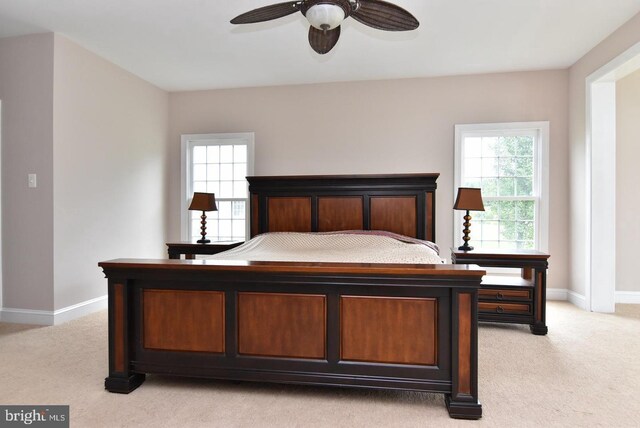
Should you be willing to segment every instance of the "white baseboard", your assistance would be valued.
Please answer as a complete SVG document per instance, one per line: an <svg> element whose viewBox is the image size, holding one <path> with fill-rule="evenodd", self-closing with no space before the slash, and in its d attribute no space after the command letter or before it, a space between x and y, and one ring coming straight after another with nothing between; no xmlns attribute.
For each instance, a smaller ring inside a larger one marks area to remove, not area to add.
<svg viewBox="0 0 640 428"><path fill-rule="evenodd" d="M568 289L551 288L547 288L547 300L564 301L568 301L574 305L582 309L586 309L586 298L582 295Z"/></svg>
<svg viewBox="0 0 640 428"><path fill-rule="evenodd" d="M568 298L569 302L570 302L576 306L584 310L587 310L587 306L586 297L583 295L570 290L568 290Z"/></svg>
<svg viewBox="0 0 640 428"><path fill-rule="evenodd" d="M551 300L564 301L568 300L568 296L569 290L566 289L548 288L546 290L546 296L547 300Z"/></svg>
<svg viewBox="0 0 640 428"><path fill-rule="evenodd" d="M632 304L640 304L640 292L636 291L615 291L615 303Z"/></svg>
<svg viewBox="0 0 640 428"><path fill-rule="evenodd" d="M586 297L573 291L566 289L547 289L547 300L567 300L579 308L586 310ZM640 291L615 291L615 303L632 304L640 304Z"/></svg>
<svg viewBox="0 0 640 428"><path fill-rule="evenodd" d="M0 322L22 324L45 325L54 325L54 316L52 311L8 308L2 308L0 311Z"/></svg>
<svg viewBox="0 0 640 428"><path fill-rule="evenodd" d="M582 295L575 292L571 290L567 289L547 288L547 300L564 301L568 301L574 305L586 311L586 298Z"/></svg>
<svg viewBox="0 0 640 428"><path fill-rule="evenodd" d="M49 311L11 308L2 308L0 311L0 322L40 325L58 325L63 323L106 308L108 307L108 296L106 295L92 299L54 311Z"/></svg>
<svg viewBox="0 0 640 428"><path fill-rule="evenodd" d="M57 325L104 309L108 309L108 296L104 295L97 298L92 299L70 306L58 310L54 312L54 324Z"/></svg>

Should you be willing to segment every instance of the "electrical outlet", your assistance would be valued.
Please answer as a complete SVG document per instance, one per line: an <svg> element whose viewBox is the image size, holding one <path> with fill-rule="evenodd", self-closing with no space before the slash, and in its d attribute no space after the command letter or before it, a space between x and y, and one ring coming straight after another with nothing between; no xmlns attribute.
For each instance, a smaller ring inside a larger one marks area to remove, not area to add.
<svg viewBox="0 0 640 428"><path fill-rule="evenodd" d="M37 175L34 173L30 173L32 174L28 174L28 187L31 188L36 188L37 186Z"/></svg>

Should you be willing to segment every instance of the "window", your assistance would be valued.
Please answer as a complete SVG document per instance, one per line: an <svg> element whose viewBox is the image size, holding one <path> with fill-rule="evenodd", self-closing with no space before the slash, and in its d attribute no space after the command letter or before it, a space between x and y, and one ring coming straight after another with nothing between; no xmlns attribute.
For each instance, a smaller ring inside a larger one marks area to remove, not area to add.
<svg viewBox="0 0 640 428"><path fill-rule="evenodd" d="M482 189L485 212L472 212L471 243L475 248L492 249L532 249L548 251L548 122L529 122L525 123L511 123L468 125L455 125L455 193L458 187L478 187ZM462 242L462 211L455 211L455 242Z"/></svg>
<svg viewBox="0 0 640 428"><path fill-rule="evenodd" d="M249 201L247 176L253 174L253 153L254 133L242 133L240 134L216 134L182 135L182 163L183 167L182 204L182 240L194 240L200 238L200 217L202 213L198 211L187 211L194 192L215 193L218 211L208 212L206 228L207 238L214 241L245 240L248 235Z"/></svg>

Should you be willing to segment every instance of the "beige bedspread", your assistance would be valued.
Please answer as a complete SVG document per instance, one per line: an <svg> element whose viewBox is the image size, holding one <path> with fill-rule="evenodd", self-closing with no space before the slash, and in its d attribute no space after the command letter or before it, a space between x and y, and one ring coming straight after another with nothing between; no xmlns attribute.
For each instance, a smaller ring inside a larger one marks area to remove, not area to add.
<svg viewBox="0 0 640 428"><path fill-rule="evenodd" d="M226 260L271 261L330 262L365 263L437 264L444 263L436 251L427 245L416 243L407 243L389 236L380 236L373 234L341 233L309 233L278 232L261 234L233 249L211 256L202 257L207 259Z"/></svg>

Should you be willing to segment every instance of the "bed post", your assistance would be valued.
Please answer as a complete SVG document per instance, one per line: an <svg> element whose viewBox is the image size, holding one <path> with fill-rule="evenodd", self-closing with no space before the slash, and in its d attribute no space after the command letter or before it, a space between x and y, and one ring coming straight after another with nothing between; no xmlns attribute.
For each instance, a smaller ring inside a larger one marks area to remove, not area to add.
<svg viewBox="0 0 640 428"><path fill-rule="evenodd" d="M130 358L129 338L132 333L131 318L127 315L130 311L131 299L130 290L125 279L109 278L108 285L108 301L109 310L108 314L109 332L109 375L105 380L105 387L109 392L126 393L131 392L143 383L145 379L145 374L131 373L129 364Z"/></svg>
<svg viewBox="0 0 640 428"><path fill-rule="evenodd" d="M479 419L482 415L482 406L478 400L477 365L477 328L478 324L477 307L477 289L453 290L452 301L452 318L451 322L452 332L452 393L446 395L445 400L450 416L454 418L469 419Z"/></svg>

